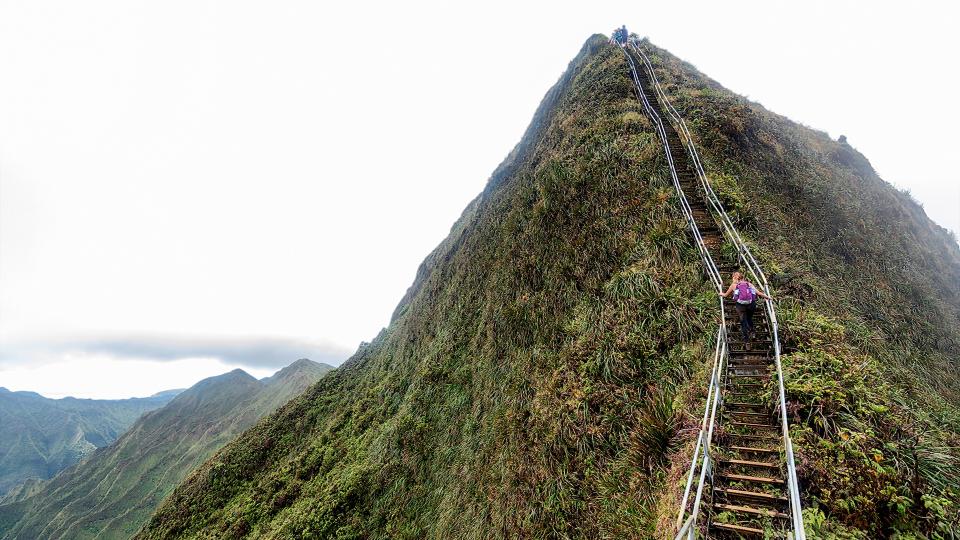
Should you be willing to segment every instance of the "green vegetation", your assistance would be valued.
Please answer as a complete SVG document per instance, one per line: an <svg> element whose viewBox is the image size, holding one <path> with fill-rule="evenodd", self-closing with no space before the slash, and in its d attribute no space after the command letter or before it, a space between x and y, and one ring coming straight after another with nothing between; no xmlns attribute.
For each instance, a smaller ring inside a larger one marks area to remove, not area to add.
<svg viewBox="0 0 960 540"><path fill-rule="evenodd" d="M847 144L793 123L731 93L672 56L648 44L661 79L695 136L706 166L737 221L738 228L758 250L778 297L787 353L784 360L794 442L799 454L798 471L812 530L817 538L954 537L960 532L960 300L960 254L954 237L928 219L917 203L879 178L864 156Z"/></svg>
<svg viewBox="0 0 960 540"><path fill-rule="evenodd" d="M0 386L0 502L16 498L35 487L40 481L51 478L61 470L77 462L97 449L113 442L144 413L163 406L173 398L175 394L165 394L147 398L115 400L99 400L70 398L49 399L32 392L12 392Z"/></svg>
<svg viewBox="0 0 960 540"><path fill-rule="evenodd" d="M164 498L187 474L242 431L320 379L331 367L301 359L270 378L259 381L240 370L203 380L179 395L163 408L146 414L115 442L12 503L0 506L0 538L60 539L109 538L126 539L134 535Z"/></svg>
<svg viewBox="0 0 960 540"><path fill-rule="evenodd" d="M388 327L341 367L209 459L166 499L138 538L669 538L702 406L716 315L716 296L703 277L670 186L660 143L639 108L620 52L594 35L546 97L523 139L456 223L447 239L427 257ZM782 312L790 410L811 538L950 537L956 515L957 371L960 318L960 250L914 203L878 178L856 151L741 99L660 50L655 58L665 82L701 145L706 167L771 278Z"/></svg>

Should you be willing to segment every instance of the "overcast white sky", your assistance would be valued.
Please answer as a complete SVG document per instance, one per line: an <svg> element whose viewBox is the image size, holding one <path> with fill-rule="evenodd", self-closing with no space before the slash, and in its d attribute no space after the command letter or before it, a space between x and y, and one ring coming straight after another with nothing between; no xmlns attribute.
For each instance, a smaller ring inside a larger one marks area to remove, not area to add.
<svg viewBox="0 0 960 540"><path fill-rule="evenodd" d="M959 112L951 103L958 81L957 11L952 3L756 2L505 2L459 3L267 1L0 0L0 386L55 396L124 397L184 386L239 366L261 377L302 356L337 364L385 325L424 256L435 246L521 135L540 100L589 35L622 24L689 61L724 85L806 125L849 138L885 179L912 192L935 221L960 233L960 179L952 162Z"/></svg>

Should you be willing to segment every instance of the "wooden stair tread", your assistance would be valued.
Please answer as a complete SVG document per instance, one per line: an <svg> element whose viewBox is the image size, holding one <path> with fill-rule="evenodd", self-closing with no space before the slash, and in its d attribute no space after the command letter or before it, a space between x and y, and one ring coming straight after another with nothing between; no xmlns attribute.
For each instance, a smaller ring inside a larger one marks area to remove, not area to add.
<svg viewBox="0 0 960 540"><path fill-rule="evenodd" d="M733 473L720 472L718 475L726 479L734 480L759 483L780 484L784 484L784 480L775 478L744 475Z"/></svg>
<svg viewBox="0 0 960 540"><path fill-rule="evenodd" d="M789 500L785 497L764 492L759 492L730 488L724 488L718 487L714 489L714 491L722 494L753 498L763 500L786 503Z"/></svg>
<svg viewBox="0 0 960 540"><path fill-rule="evenodd" d="M768 517L785 518L790 517L786 514L775 510L767 509L736 505L731 505L720 503L714 503L713 506L718 509L751 514Z"/></svg>
<svg viewBox="0 0 960 540"><path fill-rule="evenodd" d="M765 428L769 429L771 428L775 429L777 426L770 424L760 424L744 422L731 421L729 424L735 426L739 426L761 428Z"/></svg>
<svg viewBox="0 0 960 540"><path fill-rule="evenodd" d="M757 447L741 446L731 446L730 449L736 451L746 452L767 453L772 453L774 454L779 453L779 449L761 448Z"/></svg>
<svg viewBox="0 0 960 540"><path fill-rule="evenodd" d="M762 536L765 532L761 529L734 524L714 522L711 525L713 528L735 532L742 534L753 534Z"/></svg>
<svg viewBox="0 0 960 540"><path fill-rule="evenodd" d="M774 442L779 440L779 437L775 434L762 435L752 434L725 433L725 435L729 437L737 437L745 439L750 439L754 440L763 441Z"/></svg>
<svg viewBox="0 0 960 540"><path fill-rule="evenodd" d="M727 410L726 412L730 415L735 415L745 417L755 417L768 418L771 416L765 412L753 412L741 410Z"/></svg>
<svg viewBox="0 0 960 540"><path fill-rule="evenodd" d="M774 463L748 460L734 459L723 459L722 462L727 464L748 466L770 468L778 468L778 464Z"/></svg>

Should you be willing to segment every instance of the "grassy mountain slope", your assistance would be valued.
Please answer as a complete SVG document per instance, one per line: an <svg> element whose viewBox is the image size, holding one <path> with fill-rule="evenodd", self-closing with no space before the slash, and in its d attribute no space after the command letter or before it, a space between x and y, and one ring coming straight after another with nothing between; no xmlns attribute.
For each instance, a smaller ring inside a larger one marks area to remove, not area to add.
<svg viewBox="0 0 960 540"><path fill-rule="evenodd" d="M671 528L698 423L715 323L716 296L705 281L679 212L659 141L638 107L621 53L594 35L543 101L526 135L453 227L448 238L427 257L388 327L336 371L245 433L192 474L161 506L138 538L672 538ZM785 321L789 391L809 526L817 538L946 534L955 513L958 400L956 394L960 256L956 245L906 197L878 179L853 149L746 102L661 50L655 59L704 151L707 169L769 272Z"/></svg>
<svg viewBox="0 0 960 540"><path fill-rule="evenodd" d="M899 533L949 537L960 533L960 462L960 254L955 237L929 220L917 202L880 179L865 157L848 144L792 122L730 92L671 55L647 43L659 76L695 136L707 169L741 231L756 248L778 296L788 355L784 358L801 486L806 487L807 521L817 537L886 537Z"/></svg>
<svg viewBox="0 0 960 540"><path fill-rule="evenodd" d="M78 465L65 471L43 486L31 496L11 505L0 506L0 538L67 539L92 538L130 538L143 524L167 494L192 470L242 431L317 381L332 368L307 360L300 360L261 382L240 370L203 380L180 394L164 407L145 415L112 445L100 450Z"/></svg>
<svg viewBox="0 0 960 540"><path fill-rule="evenodd" d="M144 413L163 406L174 396L166 394L151 397L117 400L99 400L70 398L50 399L32 392L12 392L0 387L0 499L22 482L49 479L63 469L75 463L98 448L108 445L115 440Z"/></svg>

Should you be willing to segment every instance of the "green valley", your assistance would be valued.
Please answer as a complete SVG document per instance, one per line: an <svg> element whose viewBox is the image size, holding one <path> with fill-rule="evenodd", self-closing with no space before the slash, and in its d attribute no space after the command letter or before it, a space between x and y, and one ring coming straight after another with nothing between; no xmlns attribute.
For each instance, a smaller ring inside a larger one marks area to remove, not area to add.
<svg viewBox="0 0 960 540"><path fill-rule="evenodd" d="M320 379L332 367L307 360L299 360L268 378L259 381L240 369L206 379L179 394L165 406L145 415L117 440L15 502L0 506L0 538L63 539L90 538L130 538L145 522L167 494L189 473L237 435Z"/></svg>
<svg viewBox="0 0 960 540"><path fill-rule="evenodd" d="M12 489L23 490L17 485L26 482L32 485L39 481L49 479L65 468L77 462L97 449L112 443L144 413L162 407L175 396L177 392L165 392L152 397L115 400L98 400L70 398L50 399L32 392L13 392L0 387L0 502Z"/></svg>

